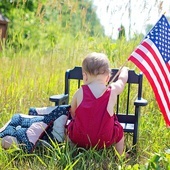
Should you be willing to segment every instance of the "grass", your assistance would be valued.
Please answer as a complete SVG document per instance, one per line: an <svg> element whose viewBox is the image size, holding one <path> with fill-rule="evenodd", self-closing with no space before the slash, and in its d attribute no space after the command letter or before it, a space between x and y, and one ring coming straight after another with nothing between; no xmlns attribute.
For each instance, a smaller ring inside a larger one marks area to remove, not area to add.
<svg viewBox="0 0 170 170"><path fill-rule="evenodd" d="M64 77L65 70L76 66L80 66L84 56L93 51L99 52L103 52L107 54L111 63L111 67L115 68L120 68L140 41L138 37L128 42L124 39L113 41L106 37L90 37L80 31L76 36L72 36L67 32L62 32L61 28L58 28L55 22L50 23L44 26L38 23L38 19L32 16L30 20L27 17L24 21L24 13L23 16L22 25L33 28L29 21L34 22L34 29L30 30L30 38L23 40L22 33L22 27L18 26L19 31L14 34L13 43L8 41L0 52L0 128L16 113L22 113L27 114L29 107L40 107L53 105L48 99L50 95L63 93ZM74 169L89 170L108 170L106 169L131 170L170 169L170 153L168 149L170 149L169 130L166 128L165 123L157 105L153 92L149 85L148 81L144 78L143 89L143 97L148 100L148 105L141 109L140 125L139 130L139 138L137 146L137 154L128 160L124 159L124 155L116 159L116 154L113 146L107 149L97 151L94 149L86 150L79 148L69 146L67 142L60 144L53 142L49 148L45 146L38 148L31 154L27 154L18 148L12 148L5 151L0 145L0 169L5 170L70 170ZM130 61L125 64L131 69L135 69L136 72L141 72ZM19 42L20 46L15 47L15 41ZM37 35L35 29L40 29ZM51 37L47 37L47 31ZM16 18L21 18L19 17L16 12ZM16 30L8 30L11 32ZM44 29L44 32L40 32Z"/></svg>
<svg viewBox="0 0 170 170"><path fill-rule="evenodd" d="M126 50L120 52L118 56L112 58L112 51L107 52L105 47L110 46L116 49L120 42L116 42L114 43L104 39L102 41L96 40L85 40L81 39L73 41L75 42L70 45L64 44L68 47L62 46L59 51L57 46L54 51L50 53L39 52L35 50L35 53L26 51L21 51L12 56L10 51L7 50L1 51L0 66L0 97L1 101L0 106L0 117L1 115L0 124L1 127L9 120L14 113L23 113L27 114L29 107L36 106L36 107L49 106L54 105L48 101L49 95L63 93L64 75L65 69L72 68L76 65L80 66L82 59L88 52L95 51L102 51L106 53L110 52L110 56L111 65L118 67L126 60L127 54L131 52L132 48L129 41L129 46L123 47ZM165 169L169 168L170 155L164 151L169 148L170 144L169 139L169 131L166 127L162 116L158 108L152 91L147 81L144 78L143 97L148 100L148 107L142 108L141 112L139 138L137 156L125 161L124 157L120 157L116 162L115 157L116 154L113 147L99 151L92 149L88 151L71 147L66 143L61 144L53 143L52 148L45 147L40 149L36 149L33 154L27 154L17 148L7 150L3 150L0 146L0 165L1 169L20 169L24 170L31 169L31 170L44 169L100 169L155 169L159 167ZM129 66L133 68L134 64L128 63ZM119 56L123 56L118 63Z"/></svg>

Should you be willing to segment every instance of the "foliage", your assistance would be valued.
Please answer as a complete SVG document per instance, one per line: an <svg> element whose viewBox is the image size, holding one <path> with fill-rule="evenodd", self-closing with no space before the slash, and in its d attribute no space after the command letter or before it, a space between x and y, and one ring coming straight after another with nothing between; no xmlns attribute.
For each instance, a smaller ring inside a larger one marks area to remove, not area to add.
<svg viewBox="0 0 170 170"><path fill-rule="evenodd" d="M107 54L111 63L111 67L120 67L138 44L143 37L137 35L134 39L128 41L124 38L114 41L106 37L89 33L81 28L76 34L71 33L72 27L72 23L69 19L67 24L62 22L64 17L68 18L71 11L67 11L68 1L62 1L67 3L60 3L60 8L55 3L55 1L31 1L38 3L33 3L35 8L33 11L22 8L11 8L8 17L15 16L13 20L13 28L11 24L8 30L9 36L6 43L2 45L3 50L0 51L0 118L0 127L4 126L14 113L23 113L27 114L29 107L41 107L54 105L48 101L50 95L63 93L64 77L64 73L66 69L81 65L82 60L86 54L93 51L102 52ZM20 169L25 170L30 169L34 170L41 169L48 169L52 170L59 169L87 169L91 170L96 169L100 170L107 169L131 170L170 169L169 160L170 153L164 151L170 147L169 130L165 126L163 118L159 110L152 91L144 77L143 92L143 97L148 100L148 106L141 109L139 136L139 141L137 145L137 155L132 155L129 159L125 159L125 154L121 157L117 157L113 147L99 151L92 149L87 151L82 149L71 146L66 142L59 144L55 142L48 146L41 148L37 148L33 154L27 154L15 147L8 150L4 150L0 146L0 169ZM130 68L140 72L132 63L128 62L126 65ZM75 10L76 16L78 20L77 10L78 6L72 6L72 12ZM83 25L88 28L91 23L84 22ZM68 12L66 16L62 11ZM81 1L81 5L86 1ZM60 14L57 9L61 9ZM79 22L77 20L74 24Z"/></svg>
<svg viewBox="0 0 170 170"><path fill-rule="evenodd" d="M83 0L74 0L71 2L70 2L66 0L64 2L60 2L60 10L59 15L63 15L61 16L63 17L61 23L63 28L69 28L71 33L74 35L75 35L81 30L84 32L82 33L87 33L88 35L93 36L97 34L103 34L103 29L102 31L100 24L99 26L99 21L96 16L95 11L92 7L92 3L91 1Z"/></svg>
<svg viewBox="0 0 170 170"><path fill-rule="evenodd" d="M15 48L15 50L19 50L20 48L24 48L29 50L31 44L32 48L37 48L47 51L53 49L58 43L58 33L63 32L69 34L74 37L80 33L84 35L84 36L88 36L103 35L103 30L95 13L95 10L92 5L92 2L87 0L79 1L81 0L75 0L71 1L67 0L63 0L55 1L57 0L49 1L45 0L40 2L40 1L29 0L23 1L7 1L3 0L5 1L0 2L1 12L8 17L9 21L8 38L7 42L11 48ZM38 41L33 41L36 39Z"/></svg>
<svg viewBox="0 0 170 170"><path fill-rule="evenodd" d="M169 170L170 168L170 154L168 153L155 153L149 160L145 167L146 170L157 170L161 169L164 170L162 169Z"/></svg>

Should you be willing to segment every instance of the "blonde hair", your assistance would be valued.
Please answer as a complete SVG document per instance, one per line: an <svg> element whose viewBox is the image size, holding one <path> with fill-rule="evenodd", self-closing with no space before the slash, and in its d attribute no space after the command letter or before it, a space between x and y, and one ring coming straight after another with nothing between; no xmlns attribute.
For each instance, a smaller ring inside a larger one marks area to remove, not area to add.
<svg viewBox="0 0 170 170"><path fill-rule="evenodd" d="M84 71L90 74L91 75L98 76L96 75L103 74L110 74L109 61L107 56L103 53L100 53L94 52L89 54L85 57L85 58L82 63L82 67L83 71Z"/></svg>

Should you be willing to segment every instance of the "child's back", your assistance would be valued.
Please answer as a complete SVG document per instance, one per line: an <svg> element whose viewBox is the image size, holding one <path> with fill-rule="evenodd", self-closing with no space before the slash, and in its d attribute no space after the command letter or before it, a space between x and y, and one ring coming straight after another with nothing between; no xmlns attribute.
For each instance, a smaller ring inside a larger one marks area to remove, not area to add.
<svg viewBox="0 0 170 170"><path fill-rule="evenodd" d="M84 60L82 64L83 78L84 85L77 91L73 97L71 104L71 113L73 120L69 123L68 128L68 135L72 142L79 146L87 148L92 147L102 148L106 146L107 147L114 143L119 153L122 154L123 150L124 139L123 134L123 129L119 122L114 114L113 108L116 102L117 95L121 93L124 88L126 82L128 77L128 73L127 69L123 69L119 76L118 81L112 84L107 88L106 86L110 78L109 60L108 60L107 56L101 53L92 53L87 56Z"/></svg>
<svg viewBox="0 0 170 170"><path fill-rule="evenodd" d="M73 143L77 144L79 146L87 148L91 147L95 147L97 144L97 148L102 148L105 146L107 147L117 142L122 138L123 134L123 130L119 123L117 123L117 121L114 116L110 116L107 110L107 108L109 97L111 92L111 88L109 88L99 97L97 99L91 91L88 85L84 85L83 87L82 85L83 93L83 99L81 103L77 108L75 112L75 119L70 123L68 127L69 137Z"/></svg>

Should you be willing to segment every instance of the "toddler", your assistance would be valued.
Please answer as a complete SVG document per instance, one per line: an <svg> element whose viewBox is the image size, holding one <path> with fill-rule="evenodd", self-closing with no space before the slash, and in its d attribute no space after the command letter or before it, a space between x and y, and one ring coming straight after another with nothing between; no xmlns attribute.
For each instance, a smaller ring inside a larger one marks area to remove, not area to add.
<svg viewBox="0 0 170 170"><path fill-rule="evenodd" d="M92 147L96 147L97 149L101 149L105 147L109 147L110 145L114 145L118 153L122 155L124 148L124 135L122 127L118 121L113 109L116 103L117 97L123 90L127 81L128 77L128 69L125 67L122 68L117 81L112 83L107 87L110 77L109 61L106 55L102 53L93 52L85 57L82 63L83 85L75 93L71 102L71 110L70 110L72 118L71 122L67 125L67 133L70 140L75 144L80 147L88 148Z"/></svg>

